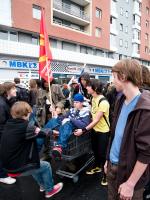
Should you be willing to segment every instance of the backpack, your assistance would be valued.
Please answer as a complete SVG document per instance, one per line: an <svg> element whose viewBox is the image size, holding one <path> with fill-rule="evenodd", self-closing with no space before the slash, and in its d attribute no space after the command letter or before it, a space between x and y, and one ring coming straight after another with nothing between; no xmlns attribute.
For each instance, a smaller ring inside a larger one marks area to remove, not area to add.
<svg viewBox="0 0 150 200"><path fill-rule="evenodd" d="M98 103L98 108L100 104L103 100L109 101L104 97L100 99ZM103 113L103 117L109 128L110 128L110 125L106 118L104 114Z"/></svg>
<svg viewBox="0 0 150 200"><path fill-rule="evenodd" d="M17 92L17 100L21 101L25 101L25 102L29 103L29 91L25 88L21 88L16 86Z"/></svg>

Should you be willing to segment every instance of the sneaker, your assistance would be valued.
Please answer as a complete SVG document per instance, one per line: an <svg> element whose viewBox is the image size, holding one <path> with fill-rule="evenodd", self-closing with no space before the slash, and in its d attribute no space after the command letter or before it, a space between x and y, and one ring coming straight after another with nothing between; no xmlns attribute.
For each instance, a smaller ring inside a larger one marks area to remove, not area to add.
<svg viewBox="0 0 150 200"><path fill-rule="evenodd" d="M60 146L55 146L52 151L52 154L54 158L60 160L62 155L62 147Z"/></svg>
<svg viewBox="0 0 150 200"><path fill-rule="evenodd" d="M99 173L103 170L99 167L94 167L96 168L93 168L87 171L86 172L87 175L92 175L96 173Z"/></svg>
<svg viewBox="0 0 150 200"><path fill-rule="evenodd" d="M61 183L56 184L52 190L50 192L46 192L45 197L48 198L49 198L61 191L63 187L63 183L59 182Z"/></svg>
<svg viewBox="0 0 150 200"><path fill-rule="evenodd" d="M40 192L44 192L45 190L41 185L40 188Z"/></svg>
<svg viewBox="0 0 150 200"><path fill-rule="evenodd" d="M101 182L102 187L103 186L107 186L108 184L107 180L106 175L103 175Z"/></svg>
<svg viewBox="0 0 150 200"><path fill-rule="evenodd" d="M16 179L9 177L5 177L7 178L0 178L0 182L2 183L9 184L14 184L16 181Z"/></svg>

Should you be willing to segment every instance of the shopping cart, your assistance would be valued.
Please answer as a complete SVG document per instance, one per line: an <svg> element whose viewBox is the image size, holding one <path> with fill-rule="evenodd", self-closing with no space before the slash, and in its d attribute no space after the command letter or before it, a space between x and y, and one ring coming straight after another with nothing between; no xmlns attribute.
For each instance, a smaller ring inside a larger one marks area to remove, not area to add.
<svg viewBox="0 0 150 200"><path fill-rule="evenodd" d="M91 146L91 140L90 133L86 133L88 134L84 134L78 137L73 135L70 138L68 142L68 146L67 148L63 150L62 158L60 166L56 171L56 174L60 176L61 177L65 177L70 178L72 179L74 183L78 182L79 177L79 173L85 169L88 165L94 161L94 157L92 153ZM78 162L80 159L84 160L83 157L88 159L83 163L82 163L80 167L75 171L71 172L70 170L64 169L63 170L64 164L64 163L68 163L72 161L74 161L78 159ZM50 149L52 150L56 143L56 138L53 136L51 136L50 141ZM85 156L83 155L87 155Z"/></svg>

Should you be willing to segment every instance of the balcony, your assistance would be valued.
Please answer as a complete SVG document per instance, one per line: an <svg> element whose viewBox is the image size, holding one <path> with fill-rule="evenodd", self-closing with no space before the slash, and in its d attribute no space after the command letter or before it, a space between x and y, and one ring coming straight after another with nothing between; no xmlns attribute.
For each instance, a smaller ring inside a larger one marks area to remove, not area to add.
<svg viewBox="0 0 150 200"><path fill-rule="evenodd" d="M141 30L141 26L140 23L134 23L132 26L133 29Z"/></svg>
<svg viewBox="0 0 150 200"><path fill-rule="evenodd" d="M53 18L53 23L57 25L58 25L72 29L83 33L88 34L88 32L83 29L79 29L81 28L73 25L71 25L63 24L62 21L57 20Z"/></svg>
<svg viewBox="0 0 150 200"><path fill-rule="evenodd" d="M133 51L132 53L132 57L136 58L140 58L140 51Z"/></svg>
<svg viewBox="0 0 150 200"><path fill-rule="evenodd" d="M118 35L118 32L116 26L115 27L112 23L110 26L110 33L114 35Z"/></svg>
<svg viewBox="0 0 150 200"><path fill-rule="evenodd" d="M90 18L84 11L72 8L69 4L64 3L56 1L54 1L53 6L53 14L54 16L71 22L77 24L84 26L88 25L90 22Z"/></svg>
<svg viewBox="0 0 150 200"><path fill-rule="evenodd" d="M91 0L70 0L73 2L77 4L83 6L87 6L90 2L91 4Z"/></svg>
<svg viewBox="0 0 150 200"><path fill-rule="evenodd" d="M133 38L132 41L132 43L141 44L141 43L140 39L136 38Z"/></svg>
<svg viewBox="0 0 150 200"><path fill-rule="evenodd" d="M134 2L133 10L133 14L135 14L141 17L141 12L138 5L138 2Z"/></svg>

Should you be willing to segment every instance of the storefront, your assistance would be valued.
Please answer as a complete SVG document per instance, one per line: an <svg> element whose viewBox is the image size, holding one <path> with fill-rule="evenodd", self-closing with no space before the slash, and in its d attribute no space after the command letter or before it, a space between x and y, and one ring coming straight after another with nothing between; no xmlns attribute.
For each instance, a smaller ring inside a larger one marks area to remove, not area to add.
<svg viewBox="0 0 150 200"><path fill-rule="evenodd" d="M110 80L111 76L111 67L97 66L91 65L87 65L72 63L62 62L58 61L55 61L51 62L51 67L53 72L53 76L54 76L57 82L61 84L65 82L67 83L72 77L73 76L77 79L83 71L89 73L91 77L91 78L95 78L100 79L104 82L106 82ZM0 59L0 82L10 80L8 81L13 81L15 77L19 77L21 80L21 82L27 83L29 79L33 78L34 79L39 79L38 68L38 62L36 61L17 60L13 59Z"/></svg>

